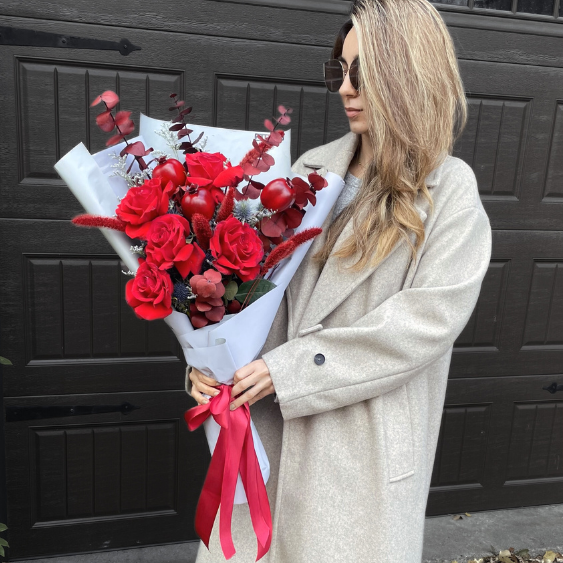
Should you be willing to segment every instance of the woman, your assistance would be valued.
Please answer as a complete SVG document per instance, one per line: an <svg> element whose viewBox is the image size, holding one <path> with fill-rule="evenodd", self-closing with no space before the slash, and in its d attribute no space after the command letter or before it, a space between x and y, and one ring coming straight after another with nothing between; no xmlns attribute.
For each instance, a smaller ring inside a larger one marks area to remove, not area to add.
<svg viewBox="0 0 563 563"><path fill-rule="evenodd" d="M263 560L269 563L420 563L422 556L425 511L438 438L453 344L474 310L491 255L491 227L479 197L475 174L465 162L451 155L453 144L466 122L466 102L452 40L438 12L427 0L357 0L335 43L331 61L324 66L328 89L338 88L351 125L349 134L305 153L294 164L293 171L304 176L316 168L323 175L328 169L346 179L346 186L286 292L261 358L238 370L234 378L232 409L247 401L271 464L271 475L267 484L273 518L273 534L270 550ZM236 505L233 517L234 563L254 563L256 556L256 542L246 505ZM187 390L199 404L215 393L215 381L192 369L187 380ZM225 561L219 545L216 520L209 551L201 542L196 563Z"/></svg>

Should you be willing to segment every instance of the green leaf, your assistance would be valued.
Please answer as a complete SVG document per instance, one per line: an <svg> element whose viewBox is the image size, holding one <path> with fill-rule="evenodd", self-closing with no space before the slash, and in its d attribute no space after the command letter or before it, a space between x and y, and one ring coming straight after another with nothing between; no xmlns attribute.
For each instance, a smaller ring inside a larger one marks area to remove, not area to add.
<svg viewBox="0 0 563 563"><path fill-rule="evenodd" d="M5 365L13 365L11 361L4 357L0 356L0 364Z"/></svg>
<svg viewBox="0 0 563 563"><path fill-rule="evenodd" d="M0 556L4 557L5 556L5 552L3 547L1 545L0 548Z"/></svg>
<svg viewBox="0 0 563 563"><path fill-rule="evenodd" d="M242 305L250 292L251 294L248 300L247 305L251 304L277 286L273 282L263 279L257 281L255 280L245 282L241 284L235 297Z"/></svg>
<svg viewBox="0 0 563 563"><path fill-rule="evenodd" d="M227 301L232 301L237 293L238 289L238 284L233 280L227 284L225 288L225 292L224 296Z"/></svg>
<svg viewBox="0 0 563 563"><path fill-rule="evenodd" d="M8 542L5 539L1 538L0 539L0 546L2 546L9 547L9 546Z"/></svg>
<svg viewBox="0 0 563 563"><path fill-rule="evenodd" d="M8 529L6 525L2 523L0 523L0 532L2 532Z"/></svg>

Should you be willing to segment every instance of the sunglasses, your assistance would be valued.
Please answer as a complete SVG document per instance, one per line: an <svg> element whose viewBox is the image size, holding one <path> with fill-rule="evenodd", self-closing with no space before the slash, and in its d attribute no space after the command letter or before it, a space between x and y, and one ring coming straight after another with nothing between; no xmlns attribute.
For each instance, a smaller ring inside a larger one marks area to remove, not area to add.
<svg viewBox="0 0 563 563"><path fill-rule="evenodd" d="M350 66L348 71L344 70L342 61L335 59L331 59L324 63L324 78L327 89L331 92L337 92L343 84L346 74L349 73L350 81L355 90L359 91L360 87L359 82L359 72L358 59L355 59Z"/></svg>

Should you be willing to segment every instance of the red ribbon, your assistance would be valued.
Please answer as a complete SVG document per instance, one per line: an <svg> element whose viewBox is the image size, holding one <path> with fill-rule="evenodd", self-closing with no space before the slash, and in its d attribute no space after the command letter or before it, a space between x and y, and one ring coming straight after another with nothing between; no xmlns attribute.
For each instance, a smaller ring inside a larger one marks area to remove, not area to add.
<svg viewBox="0 0 563 563"><path fill-rule="evenodd" d="M207 403L192 408L185 412L184 417L190 431L195 430L211 415L221 427L220 431L196 510L195 528L198 535L209 550L209 541L215 519L220 505L220 541L225 558L229 559L236 553L231 534L231 524L237 478L240 473L248 502L252 524L258 543L257 561L263 557L269 549L272 536L272 523L269 502L266 489L254 447L250 423L250 410L247 402L231 412L230 407L232 385L222 385L216 387L220 392Z"/></svg>

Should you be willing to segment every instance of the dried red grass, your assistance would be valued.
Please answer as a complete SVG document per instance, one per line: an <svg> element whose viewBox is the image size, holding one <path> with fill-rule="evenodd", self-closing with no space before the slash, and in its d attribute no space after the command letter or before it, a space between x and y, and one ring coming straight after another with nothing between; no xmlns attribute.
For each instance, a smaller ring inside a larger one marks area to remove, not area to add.
<svg viewBox="0 0 563 563"><path fill-rule="evenodd" d="M265 274L280 262L294 252L298 246L316 237L322 232L322 228L308 228L294 235L274 248L267 258L261 269L261 275Z"/></svg>
<svg viewBox="0 0 563 563"><path fill-rule="evenodd" d="M72 219L72 223L78 226L89 227L103 227L125 232L125 228L126 224L118 218L114 218L103 216L87 214L83 214L77 216Z"/></svg>
<svg viewBox="0 0 563 563"><path fill-rule="evenodd" d="M203 250L209 250L209 242L213 234L208 220L201 214L195 213L192 217L192 227L199 245Z"/></svg>
<svg viewBox="0 0 563 563"><path fill-rule="evenodd" d="M230 187L227 192L224 198L217 214L216 221L218 223L228 218L232 214L234 207L234 188Z"/></svg>

